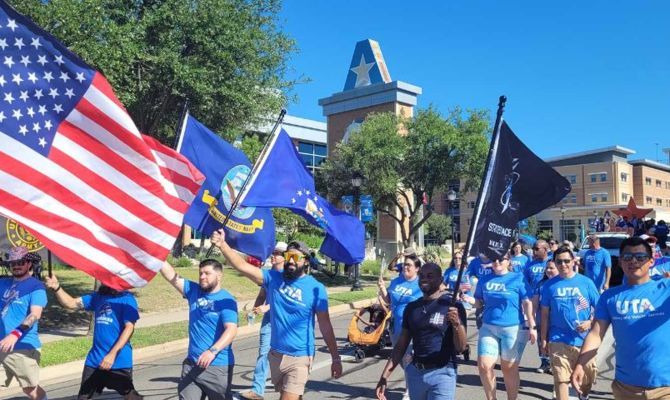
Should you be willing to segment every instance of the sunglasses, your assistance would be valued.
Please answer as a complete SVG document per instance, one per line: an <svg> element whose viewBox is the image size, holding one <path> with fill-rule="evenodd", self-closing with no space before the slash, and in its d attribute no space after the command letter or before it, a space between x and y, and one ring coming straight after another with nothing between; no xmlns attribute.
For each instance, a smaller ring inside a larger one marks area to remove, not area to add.
<svg viewBox="0 0 670 400"><path fill-rule="evenodd" d="M28 261L26 260L20 260L16 261L9 261L8 263L9 267L11 267L23 265Z"/></svg>
<svg viewBox="0 0 670 400"><path fill-rule="evenodd" d="M533 247L532 250L539 250L543 249L543 247Z"/></svg>
<svg viewBox="0 0 670 400"><path fill-rule="evenodd" d="M283 255L286 261L291 261L291 260L296 263L305 259L305 255L300 252L292 251L288 251L283 254Z"/></svg>
<svg viewBox="0 0 670 400"><path fill-rule="evenodd" d="M272 256L283 256L284 254L284 253L280 251L276 251L272 253Z"/></svg>
<svg viewBox="0 0 670 400"><path fill-rule="evenodd" d="M563 264L567 265L573 260L571 259L555 259L554 262L557 265L563 265Z"/></svg>
<svg viewBox="0 0 670 400"><path fill-rule="evenodd" d="M623 253L621 256L621 260L626 262L630 262L634 260L638 262L644 262L650 259L650 256L646 253Z"/></svg>

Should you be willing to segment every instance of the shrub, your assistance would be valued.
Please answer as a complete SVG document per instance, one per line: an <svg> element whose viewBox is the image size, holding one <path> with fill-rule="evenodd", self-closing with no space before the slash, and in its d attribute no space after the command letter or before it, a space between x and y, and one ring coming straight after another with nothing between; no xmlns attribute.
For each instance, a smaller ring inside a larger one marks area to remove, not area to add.
<svg viewBox="0 0 670 400"><path fill-rule="evenodd" d="M370 275L379 275L381 262L378 260L364 260L360 267L360 272L361 274Z"/></svg>
<svg viewBox="0 0 670 400"><path fill-rule="evenodd" d="M176 268L183 268L192 267L193 265L192 260L189 258L184 256L177 258L176 258L171 255L169 255L167 260L169 264Z"/></svg>

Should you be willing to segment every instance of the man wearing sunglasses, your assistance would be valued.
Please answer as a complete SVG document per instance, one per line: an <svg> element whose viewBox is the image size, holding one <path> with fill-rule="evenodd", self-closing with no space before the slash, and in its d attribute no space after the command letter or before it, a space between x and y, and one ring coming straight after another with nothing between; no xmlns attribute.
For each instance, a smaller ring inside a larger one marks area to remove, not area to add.
<svg viewBox="0 0 670 400"><path fill-rule="evenodd" d="M31 255L25 247L20 246L10 249L7 262L13 278L0 279L0 316L1 320L0 329L0 362L4 367L8 380L15 377L28 398L35 400L46 399L47 395L39 384L39 366L41 345L38 334L38 321L47 302L46 290L43 284L37 279L31 276L30 271L32 267Z"/></svg>
<svg viewBox="0 0 670 400"><path fill-rule="evenodd" d="M595 307L600 294L592 281L574 270L575 260L572 251L566 247L560 247L554 254L553 260L557 268L559 275L546 282L542 287L541 306L541 349L544 354L548 354L551 360L551 367L554 380L554 388L557 400L568 400L570 378L580 352L580 348L592 324L592 311ZM595 380L596 374L595 358L585 365L585 378L582 384L581 391L584 395L581 399L586 399Z"/></svg>
<svg viewBox="0 0 670 400"><path fill-rule="evenodd" d="M315 353L315 331L314 322L315 316L319 323L319 327L332 358L331 375L338 379L342 373L341 359L337 351L337 345L328 312L328 299L325 287L311 276L305 274L306 266L306 258L309 254L309 250L304 243L295 241L288 244L287 250L284 254L285 261L283 271L261 270L246 263L242 257L225 242L225 234L222 229L214 232L211 238L212 244L218 247L230 265L242 274L265 289L267 294L267 301L272 310L271 325L271 348L268 356L272 380L276 390L281 393L280 400L297 400L303 395Z"/></svg>
<svg viewBox="0 0 670 400"><path fill-rule="evenodd" d="M649 274L649 270L653 264L653 254L650 245L640 237L632 237L621 241L619 262L629 283L605 291L601 296L595 311L595 322L582 347L578 362L572 375L572 385L579 390L585 377L585 366L594 358L608 327L612 325L615 343L615 376L612 385L613 395L616 400L651 400L670 399L670 347L667 343L667 339L670 335L670 279L652 280Z"/></svg>
<svg viewBox="0 0 670 400"><path fill-rule="evenodd" d="M270 306L267 302L267 297L265 289L261 287L254 304L253 312L256 314L263 314L263 318L261 323L259 343L259 351L253 376L251 390L239 394L240 398L251 400L262 400L265 389L268 367L269 369L268 354L270 349L271 327L270 320L271 316L270 311ZM272 270L280 272L283 270L285 260L283 255L287 250L287 244L282 241L276 243L276 244L270 259Z"/></svg>

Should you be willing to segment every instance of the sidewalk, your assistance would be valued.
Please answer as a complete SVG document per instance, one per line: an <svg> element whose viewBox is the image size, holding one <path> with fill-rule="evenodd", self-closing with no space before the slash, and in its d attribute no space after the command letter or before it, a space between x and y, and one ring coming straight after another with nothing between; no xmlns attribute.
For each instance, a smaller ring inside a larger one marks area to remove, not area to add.
<svg viewBox="0 0 670 400"><path fill-rule="evenodd" d="M146 313L141 313L140 318L136 324L136 328L148 327L175 322L185 321L188 320L188 308L183 308L170 311L166 311ZM88 330L88 326L80 326L80 327L64 329L62 330L58 329L40 330L39 334L41 342L46 343L76 337L86 336ZM336 286L327 288L328 295L350 291L351 287L349 284L348 286ZM252 309L255 299L242 300L238 302L238 310ZM183 303L186 307L186 302Z"/></svg>

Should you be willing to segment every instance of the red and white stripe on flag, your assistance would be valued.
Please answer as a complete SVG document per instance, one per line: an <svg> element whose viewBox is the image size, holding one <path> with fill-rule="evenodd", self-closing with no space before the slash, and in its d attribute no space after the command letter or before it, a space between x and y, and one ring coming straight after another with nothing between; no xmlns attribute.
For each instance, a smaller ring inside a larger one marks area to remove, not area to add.
<svg viewBox="0 0 670 400"><path fill-rule="evenodd" d="M0 213L17 221L37 237L63 261L93 276L109 286L119 289L144 286L163 265L179 231L185 213L205 178L181 155L140 133L103 76L96 72L91 83L73 109L59 124L46 158L10 135L0 135Z"/></svg>

